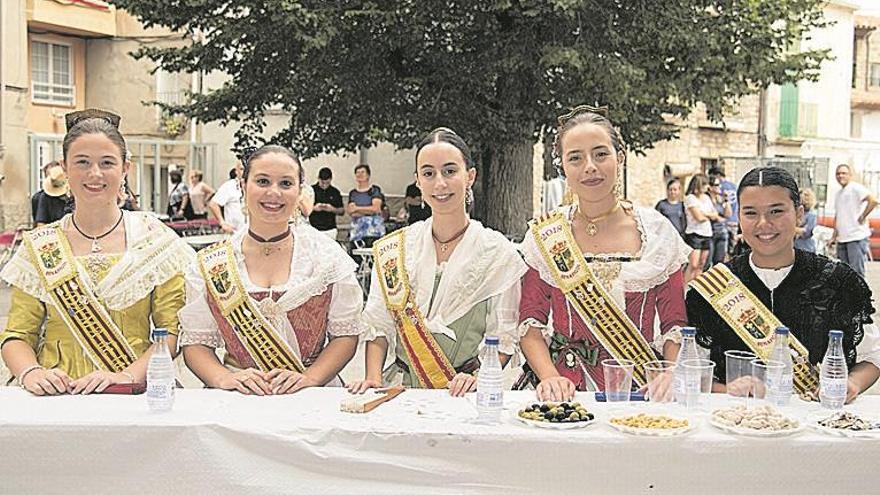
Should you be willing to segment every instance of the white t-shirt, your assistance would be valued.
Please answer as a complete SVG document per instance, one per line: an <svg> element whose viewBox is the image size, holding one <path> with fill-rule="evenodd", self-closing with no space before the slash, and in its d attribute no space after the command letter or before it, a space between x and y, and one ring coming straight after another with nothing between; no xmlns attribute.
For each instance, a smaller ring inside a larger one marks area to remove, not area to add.
<svg viewBox="0 0 880 495"><path fill-rule="evenodd" d="M224 208L224 221L232 226L236 230L246 223L242 208L242 195L236 180L230 179L222 184L217 190L211 201L216 203Z"/></svg>
<svg viewBox="0 0 880 495"><path fill-rule="evenodd" d="M705 216L716 211L711 199L708 194L702 194L699 198L693 194L689 194L685 197L686 217L687 223L685 231L686 234L695 234L706 237L712 237L712 231L711 222L708 218L701 222L697 221L692 214L690 208L697 207Z"/></svg>
<svg viewBox="0 0 880 495"><path fill-rule="evenodd" d="M862 184L851 182L837 194L835 201L836 228L838 233L837 242L850 242L870 238L871 232L867 222L859 224L858 219L864 210L864 203L869 194L869 190Z"/></svg>

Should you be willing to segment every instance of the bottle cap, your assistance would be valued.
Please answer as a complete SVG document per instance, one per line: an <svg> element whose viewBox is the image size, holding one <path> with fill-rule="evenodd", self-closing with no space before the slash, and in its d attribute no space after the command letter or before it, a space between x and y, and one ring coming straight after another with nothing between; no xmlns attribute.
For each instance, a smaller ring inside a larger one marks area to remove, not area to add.
<svg viewBox="0 0 880 495"><path fill-rule="evenodd" d="M696 328L694 327L682 327L681 329L681 333L686 336L694 336L696 333Z"/></svg>
<svg viewBox="0 0 880 495"><path fill-rule="evenodd" d="M163 327L157 327L152 330L152 332L153 338L160 337L164 337L168 336L168 329Z"/></svg>
<svg viewBox="0 0 880 495"><path fill-rule="evenodd" d="M781 326L776 329L776 334L779 334L788 335L790 332L789 328L784 326Z"/></svg>
<svg viewBox="0 0 880 495"><path fill-rule="evenodd" d="M499 338L496 336L489 336L485 337L485 344L488 345L498 345L499 343Z"/></svg>
<svg viewBox="0 0 880 495"><path fill-rule="evenodd" d="M839 330L833 330L829 331L829 337L834 338L842 338L843 336L843 331Z"/></svg>

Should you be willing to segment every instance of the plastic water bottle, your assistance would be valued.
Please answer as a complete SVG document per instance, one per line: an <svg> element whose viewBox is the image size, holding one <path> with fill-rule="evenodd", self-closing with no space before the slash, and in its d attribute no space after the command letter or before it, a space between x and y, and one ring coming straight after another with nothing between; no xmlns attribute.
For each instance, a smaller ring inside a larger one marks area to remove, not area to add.
<svg viewBox="0 0 880 495"><path fill-rule="evenodd" d="M154 328L153 335L155 345L148 363L147 374L147 384L146 393L149 410L156 412L168 411L172 408L174 400L175 371L167 343L168 332L166 328Z"/></svg>
<svg viewBox="0 0 880 495"><path fill-rule="evenodd" d="M827 350L822 362L820 377L820 401L823 407L830 409L842 409L846 399L848 379L848 370L842 344L843 332L839 330L831 330L829 334L829 342Z"/></svg>
<svg viewBox="0 0 880 495"><path fill-rule="evenodd" d="M774 344L771 355L770 360L780 362L785 365L779 378L778 383L774 382L768 390L769 398L771 403L779 407L783 407L788 405L793 391L793 363L789 343L790 330L785 326L781 326L776 329L774 340Z"/></svg>
<svg viewBox="0 0 880 495"><path fill-rule="evenodd" d="M503 383L502 368L498 354L499 338L488 335L485 339L485 345L480 354L480 368L477 380L476 405L478 413L477 421L481 423L499 423L503 407Z"/></svg>
<svg viewBox="0 0 880 495"><path fill-rule="evenodd" d="M682 327L681 331L682 335L682 341L679 353L676 362L676 366L673 377L674 397L676 402L685 405L688 403L688 397L695 394L688 389L693 389L693 383L688 383L682 363L687 360L699 358L695 337L696 331L696 327ZM696 394L700 393L700 377L696 377Z"/></svg>

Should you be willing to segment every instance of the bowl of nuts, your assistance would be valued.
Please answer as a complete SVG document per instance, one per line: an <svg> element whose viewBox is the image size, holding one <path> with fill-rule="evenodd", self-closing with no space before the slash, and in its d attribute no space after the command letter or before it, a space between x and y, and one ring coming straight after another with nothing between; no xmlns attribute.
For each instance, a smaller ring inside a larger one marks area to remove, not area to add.
<svg viewBox="0 0 880 495"><path fill-rule="evenodd" d="M595 415L590 412L579 402L538 402L526 404L516 412L515 419L523 424L540 428L557 429L573 429L586 427L595 422Z"/></svg>
<svg viewBox="0 0 880 495"><path fill-rule="evenodd" d="M749 407L745 405L738 405L719 409L712 412L709 422L713 426L723 431L741 435L760 437L773 437L789 435L800 432L805 425L796 419L787 416L771 405L761 405Z"/></svg>

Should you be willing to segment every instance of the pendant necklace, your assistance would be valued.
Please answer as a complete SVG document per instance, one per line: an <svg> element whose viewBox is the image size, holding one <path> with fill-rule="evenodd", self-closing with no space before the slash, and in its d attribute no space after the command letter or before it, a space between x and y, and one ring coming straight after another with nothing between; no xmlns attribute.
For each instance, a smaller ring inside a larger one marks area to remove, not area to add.
<svg viewBox="0 0 880 495"><path fill-rule="evenodd" d="M595 236L598 232L597 222L605 219L617 211L620 207L620 203L616 202L614 206L610 210L605 213L592 218L589 217L581 211L578 205L578 213L586 222L585 230L588 236Z"/></svg>
<svg viewBox="0 0 880 495"><path fill-rule="evenodd" d="M432 229L432 236L435 241L439 243L441 253L445 254L447 251L450 244L458 239L464 235L470 224L469 223L465 227L455 234L449 239L442 242L437 236Z"/></svg>
<svg viewBox="0 0 880 495"><path fill-rule="evenodd" d="M114 225L106 232L97 236L92 236L88 235L81 230L77 224L75 219L75 215L71 215L71 220L72 224L79 234L92 241L91 254L97 254L102 252L102 249L98 241L112 233L121 223L124 215L120 209L120 214L118 219Z"/></svg>
<svg viewBox="0 0 880 495"><path fill-rule="evenodd" d="M286 239L287 237L292 236L292 231L289 229L283 233L267 239L260 236L248 228L248 235L259 244L263 244L260 248L264 256L269 256L273 251L281 249L280 247L273 244L275 244Z"/></svg>

